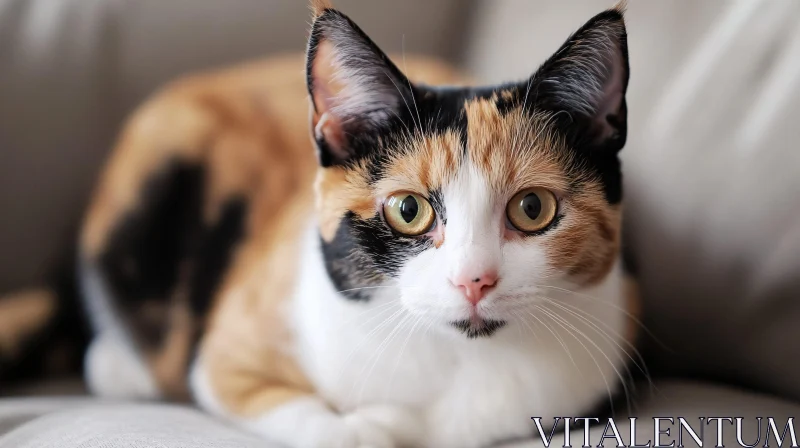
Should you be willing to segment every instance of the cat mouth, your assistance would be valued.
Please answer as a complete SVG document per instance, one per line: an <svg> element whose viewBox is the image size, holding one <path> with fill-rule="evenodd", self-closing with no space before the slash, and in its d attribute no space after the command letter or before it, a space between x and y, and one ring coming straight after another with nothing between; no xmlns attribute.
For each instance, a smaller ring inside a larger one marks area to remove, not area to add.
<svg viewBox="0 0 800 448"><path fill-rule="evenodd" d="M473 339L492 336L497 331L506 325L506 321L500 320L487 319L478 317L474 317L471 319L465 319L451 322L451 325L466 335L469 339Z"/></svg>

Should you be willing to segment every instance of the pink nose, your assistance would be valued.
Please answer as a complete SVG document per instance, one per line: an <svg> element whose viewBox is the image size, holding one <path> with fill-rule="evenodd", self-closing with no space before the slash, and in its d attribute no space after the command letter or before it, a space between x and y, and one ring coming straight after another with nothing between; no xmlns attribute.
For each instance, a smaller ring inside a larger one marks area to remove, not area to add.
<svg viewBox="0 0 800 448"><path fill-rule="evenodd" d="M453 279L452 283L463 293L465 297L471 304L476 305L484 298L487 293L493 289L497 282L498 278L497 273L493 271L488 271L478 275L460 275Z"/></svg>

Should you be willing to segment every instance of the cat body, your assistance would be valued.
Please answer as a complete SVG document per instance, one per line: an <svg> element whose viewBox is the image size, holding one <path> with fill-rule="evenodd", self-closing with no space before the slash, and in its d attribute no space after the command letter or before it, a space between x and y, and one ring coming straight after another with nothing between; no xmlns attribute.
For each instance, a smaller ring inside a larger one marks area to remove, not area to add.
<svg viewBox="0 0 800 448"><path fill-rule="evenodd" d="M284 443L302 446L349 446L345 441L354 437L365 446L391 446L402 441L403 446L480 447L507 440L532 436L530 413L559 416L592 411L619 386L618 379L625 371L623 349L624 339L587 341L570 333L567 328L584 328L584 319L566 313L559 323L501 330L488 339L468 340L458 331L442 334L430 328L432 324L420 317L398 311L396 293L389 288L372 296L369 303L343 301L335 286L326 279L324 263L320 255L317 227L310 227L306 236L298 279L286 313L298 337L292 348L318 397L298 400L276 414L243 419L226 408L206 375L202 356L192 372L192 388L199 403L206 409L244 424L247 428L274 438L285 427L290 432L280 437ZM602 302L587 307L585 298L576 299L571 293L547 292L552 299L579 306L614 329L624 327L625 316L619 314L625 295L621 271L617 266L607 281L583 292ZM327 405L346 415L338 428ZM287 425L281 412L295 412L300 421ZM303 428L303 437L297 439L297 427Z"/></svg>
<svg viewBox="0 0 800 448"><path fill-rule="evenodd" d="M192 399L205 409L285 446L302 448L418 446L476 448L534 435L531 416L581 416L623 388L633 343L631 288L620 261L621 175L617 155L626 137L627 44L621 8L602 12L581 28L527 81L491 87L461 87L463 79L441 64L412 57L396 66L349 18L326 3L316 1L304 81L300 58L286 57L178 81L146 103L128 123L101 178L81 235L80 272L83 296L95 335L86 356L86 377L92 392L112 398Z"/></svg>

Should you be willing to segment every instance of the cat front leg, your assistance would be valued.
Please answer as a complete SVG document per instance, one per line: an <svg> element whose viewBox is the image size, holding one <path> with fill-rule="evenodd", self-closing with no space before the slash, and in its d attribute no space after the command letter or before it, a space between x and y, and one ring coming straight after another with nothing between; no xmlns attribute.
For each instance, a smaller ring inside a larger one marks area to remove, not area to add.
<svg viewBox="0 0 800 448"><path fill-rule="evenodd" d="M251 430L292 447L349 448L415 448L427 446L421 439L421 426L411 413L401 408L381 405L361 408L351 412L341 414L334 411L318 396L308 396L290 401L266 413L254 421L245 422L245 426Z"/></svg>
<svg viewBox="0 0 800 448"><path fill-rule="evenodd" d="M420 414L414 410L401 405L386 404L381 405L364 406L349 414L346 418L355 419L357 423L364 422L369 426L374 425L388 432L394 442L394 446L406 448L415 448L429 446L426 440L427 434L425 423Z"/></svg>
<svg viewBox="0 0 800 448"><path fill-rule="evenodd" d="M302 375L288 360L275 353L264 364L256 365L246 351L239 352L244 356L230 356L231 352L221 353L210 350L201 351L191 370L190 383L195 400L206 411L225 418L244 428L269 440L291 448L395 448L424 446L421 442L421 426L412 413L402 408L390 406L374 406L362 408L346 413L339 413L314 392Z"/></svg>

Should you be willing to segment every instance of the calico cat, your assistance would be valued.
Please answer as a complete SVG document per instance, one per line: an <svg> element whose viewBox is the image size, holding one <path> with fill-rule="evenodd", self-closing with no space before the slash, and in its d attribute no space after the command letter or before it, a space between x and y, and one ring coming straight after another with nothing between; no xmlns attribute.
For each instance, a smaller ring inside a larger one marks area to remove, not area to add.
<svg viewBox="0 0 800 448"><path fill-rule="evenodd" d="M618 154L626 141L627 42L622 6L595 15L527 80L495 86L466 87L456 73L432 61L410 59L397 66L345 14L317 0L308 46L305 81L300 77L300 59L284 58L180 80L146 103L129 121L100 181L80 239L80 279L94 335L86 356L86 379L93 393L108 397L192 399L204 409L285 446L301 448L414 446L476 448L535 435L530 416L576 416L587 413L621 387L635 334L631 321L636 302L620 260L621 170Z"/></svg>

